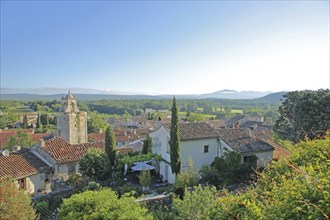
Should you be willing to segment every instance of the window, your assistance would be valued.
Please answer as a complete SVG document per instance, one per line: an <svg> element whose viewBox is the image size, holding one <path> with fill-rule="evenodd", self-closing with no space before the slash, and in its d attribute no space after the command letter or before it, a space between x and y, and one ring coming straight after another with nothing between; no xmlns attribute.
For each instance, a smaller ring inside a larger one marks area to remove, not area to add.
<svg viewBox="0 0 330 220"><path fill-rule="evenodd" d="M208 153L209 151L209 145L204 145L204 153Z"/></svg>
<svg viewBox="0 0 330 220"><path fill-rule="evenodd" d="M166 153L170 153L170 147L169 142L169 138L167 138L166 147Z"/></svg>
<svg viewBox="0 0 330 220"><path fill-rule="evenodd" d="M76 164L75 163L72 163L67 165L68 167L68 173L71 174L75 173L76 171Z"/></svg>
<svg viewBox="0 0 330 220"><path fill-rule="evenodd" d="M19 189L23 189L26 190L26 178L22 179L19 179L18 182L18 187Z"/></svg>
<svg viewBox="0 0 330 220"><path fill-rule="evenodd" d="M249 155L251 156L245 156L243 157L243 161L245 164L256 165L257 159L258 158L254 155Z"/></svg>

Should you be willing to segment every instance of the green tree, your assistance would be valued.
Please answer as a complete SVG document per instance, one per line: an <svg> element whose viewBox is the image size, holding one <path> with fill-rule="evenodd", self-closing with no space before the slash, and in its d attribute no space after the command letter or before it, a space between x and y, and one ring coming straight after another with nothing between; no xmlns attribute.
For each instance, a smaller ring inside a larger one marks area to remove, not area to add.
<svg viewBox="0 0 330 220"><path fill-rule="evenodd" d="M139 178L140 183L143 187L147 187L150 186L152 180L151 175L149 170L144 170L140 173Z"/></svg>
<svg viewBox="0 0 330 220"><path fill-rule="evenodd" d="M22 132L19 128L19 130L17 130L16 135L10 137L6 145L6 148L12 150L13 147L15 146L28 147L32 145L31 137L30 134Z"/></svg>
<svg viewBox="0 0 330 220"><path fill-rule="evenodd" d="M198 172L194 169L193 162L193 161L190 157L189 159L189 164L187 168L182 172L178 174L177 173L176 179L174 185L176 189L180 188L185 189L188 187L192 187L198 185L199 177Z"/></svg>
<svg viewBox="0 0 330 220"><path fill-rule="evenodd" d="M23 127L25 130L28 126L27 114L24 114L23 121Z"/></svg>
<svg viewBox="0 0 330 220"><path fill-rule="evenodd" d="M87 152L82 158L79 162L79 170L82 175L86 177L88 177L94 180L104 180L109 178L111 173L110 163L108 157L104 151L100 149L94 148L90 148Z"/></svg>
<svg viewBox="0 0 330 220"><path fill-rule="evenodd" d="M41 117L39 113L38 112L36 127L38 132L41 133L43 132L43 124L41 122Z"/></svg>
<svg viewBox="0 0 330 220"><path fill-rule="evenodd" d="M11 113L2 113L4 114L0 115L0 129L4 129L7 128L12 127L12 124L16 122L16 121L20 119L19 118L17 114Z"/></svg>
<svg viewBox="0 0 330 220"><path fill-rule="evenodd" d="M33 208L30 197L22 190L18 190L16 184L10 179L0 178L0 219L32 219L37 219L36 211Z"/></svg>
<svg viewBox="0 0 330 220"><path fill-rule="evenodd" d="M143 143L142 154L145 154L152 153L152 140L150 136L149 137L149 133Z"/></svg>
<svg viewBox="0 0 330 220"><path fill-rule="evenodd" d="M184 199L182 200L178 198L174 199L173 205L178 212L180 219L202 220L215 219L217 212L217 207L219 204L217 201L219 194L215 187L204 187L200 186L194 186L192 191L186 189L184 195Z"/></svg>
<svg viewBox="0 0 330 220"><path fill-rule="evenodd" d="M103 189L98 191L86 191L82 193L73 195L69 198L64 200L60 208L59 218L64 220L83 219L89 219L93 220L100 219L116 219L120 220L133 219L153 219L146 208L141 207L139 203L135 202L135 197L130 197L124 196L119 199L117 194L110 189Z"/></svg>
<svg viewBox="0 0 330 220"><path fill-rule="evenodd" d="M296 142L305 138L313 139L320 136L324 136L325 132L330 128L330 90L325 90L321 89L316 91L296 91L287 93L284 97L285 99L282 104L279 108L279 113L280 115L275 124L273 130L279 137L283 139L287 139L291 141Z"/></svg>
<svg viewBox="0 0 330 220"><path fill-rule="evenodd" d="M171 169L173 174L179 174L181 169L180 152L180 136L179 127L178 110L176 104L176 99L177 98L173 97L173 102L171 112L172 112L171 116L171 120L170 139L169 141L170 149Z"/></svg>
<svg viewBox="0 0 330 220"><path fill-rule="evenodd" d="M106 130L105 137L105 151L108 156L109 159L111 164L111 167L115 165L116 156L115 152L116 144L116 140L115 135L111 126L109 125Z"/></svg>

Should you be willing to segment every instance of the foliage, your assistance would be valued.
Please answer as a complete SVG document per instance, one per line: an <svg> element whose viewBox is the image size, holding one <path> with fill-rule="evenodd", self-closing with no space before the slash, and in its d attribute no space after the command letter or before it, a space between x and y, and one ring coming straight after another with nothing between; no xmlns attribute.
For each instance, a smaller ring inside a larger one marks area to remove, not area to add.
<svg viewBox="0 0 330 220"><path fill-rule="evenodd" d="M176 189L180 188L185 189L185 188L194 186L198 185L199 177L198 172L194 169L192 160L190 157L189 161L189 165L185 170L180 173L176 175L176 179L174 185L174 186Z"/></svg>
<svg viewBox="0 0 330 220"><path fill-rule="evenodd" d="M139 153L139 154L132 156L128 155L122 156L124 157L120 159L120 162L123 164L127 164L129 168L130 167L136 162L140 162L147 161L151 160L151 159L156 157L156 155L151 153L145 154Z"/></svg>
<svg viewBox="0 0 330 220"><path fill-rule="evenodd" d="M82 158L79 162L79 171L82 175L90 178L94 180L104 180L109 178L111 174L111 172L110 165L108 157L106 153L100 149L94 148L90 148L87 152Z"/></svg>
<svg viewBox="0 0 330 220"><path fill-rule="evenodd" d="M88 185L92 180L89 178L85 176L75 175L70 175L68 181L67 179L67 184L75 188L74 189L74 190L77 194L77 192L81 192L85 190Z"/></svg>
<svg viewBox="0 0 330 220"><path fill-rule="evenodd" d="M92 112L88 112L88 116L87 123L88 133L97 133L101 130L105 131L107 129L108 123L103 119L110 116L108 115L98 113L95 111Z"/></svg>
<svg viewBox="0 0 330 220"><path fill-rule="evenodd" d="M173 99L173 103L171 111L172 112L171 116L171 121L170 138L169 142L170 148L170 161L173 175L174 174L179 174L181 169L180 152L180 136L179 129L178 110L176 104L176 100L174 96Z"/></svg>
<svg viewBox="0 0 330 220"><path fill-rule="evenodd" d="M23 121L23 125L22 126L25 130L28 126L27 114L24 114Z"/></svg>
<svg viewBox="0 0 330 220"><path fill-rule="evenodd" d="M64 200L61 206L59 214L59 218L64 220L79 219L89 219L93 220L100 219L116 219L120 220L127 219L152 219L152 217L147 213L147 209L143 208L137 203L135 202L133 197L122 197L119 199L116 193L110 189L103 189L98 191L87 191L80 194L76 194L69 198Z"/></svg>
<svg viewBox="0 0 330 220"><path fill-rule="evenodd" d="M330 174L330 136L322 140L318 140L302 142L294 147L292 156L272 163L260 174L254 186L247 189L246 193L235 195L221 190L217 196L215 191L210 192L209 188L204 188L195 189L191 192L187 191L183 200L176 199L173 204L183 219L278 219L329 219L330 215L330 182L329 178Z"/></svg>
<svg viewBox="0 0 330 220"><path fill-rule="evenodd" d="M143 143L142 154L145 154L152 153L152 140L150 136L149 137L149 133Z"/></svg>
<svg viewBox="0 0 330 220"><path fill-rule="evenodd" d="M220 182L221 184L220 180L221 176L219 172L215 167L209 165L205 165L203 166L202 166L199 172L200 176L200 181L198 181L202 184L206 184L215 186L219 186Z"/></svg>
<svg viewBox="0 0 330 220"><path fill-rule="evenodd" d="M18 190L16 184L10 179L0 179L0 219L35 219L37 218L36 213L31 204L31 201L29 196L22 190Z"/></svg>
<svg viewBox="0 0 330 220"><path fill-rule="evenodd" d="M6 113L0 114L0 129L11 128L14 123L18 120L19 120L19 116L16 114L8 112L9 113Z"/></svg>
<svg viewBox="0 0 330 220"><path fill-rule="evenodd" d="M220 177L220 183L229 183L227 184L238 183L251 179L251 174L254 173L254 169L256 168L257 157L256 156L252 156L250 163L246 164L242 162L242 157L239 153L232 151L228 152L225 152L224 156L219 158L217 156L211 166L217 169L219 173Z"/></svg>
<svg viewBox="0 0 330 220"><path fill-rule="evenodd" d="M106 130L105 137L105 151L108 156L111 165L109 166L111 167L115 165L115 159L116 155L115 151L116 145L116 140L115 135L111 126L109 125Z"/></svg>
<svg viewBox="0 0 330 220"><path fill-rule="evenodd" d="M132 196L136 198L141 196L142 195L142 191L141 187L132 184L130 183L120 182L110 188L112 188L112 190L116 191L119 197L126 195Z"/></svg>
<svg viewBox="0 0 330 220"><path fill-rule="evenodd" d="M217 205L218 207L217 199L219 195L215 187L203 187L201 185L197 186L194 186L191 191L186 189L183 201L182 199L177 198L174 200L173 205L178 212L180 219L203 220L212 219L216 219L215 217L217 213Z"/></svg>
<svg viewBox="0 0 330 220"><path fill-rule="evenodd" d="M151 183L151 175L149 170L144 170L140 172L139 178L140 184L145 187L150 185Z"/></svg>
<svg viewBox="0 0 330 220"><path fill-rule="evenodd" d="M316 138L325 134L326 130L330 128L330 90L325 90L321 89L316 91L298 91L290 92L284 95L285 99L279 109L280 116L277 120L273 129L278 136L283 139L287 139L293 142L297 142L306 138L312 139Z"/></svg>
<svg viewBox="0 0 330 220"><path fill-rule="evenodd" d="M7 145L6 143L6 148L10 150L15 146L28 147L32 145L31 137L30 134L22 132L20 129L18 129L15 136L11 136L8 140Z"/></svg>

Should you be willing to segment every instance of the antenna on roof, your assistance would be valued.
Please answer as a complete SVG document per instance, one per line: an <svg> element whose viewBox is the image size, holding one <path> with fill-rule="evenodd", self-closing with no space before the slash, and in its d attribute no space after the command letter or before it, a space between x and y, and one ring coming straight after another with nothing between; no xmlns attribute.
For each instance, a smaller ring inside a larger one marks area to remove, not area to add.
<svg viewBox="0 0 330 220"><path fill-rule="evenodd" d="M9 150L8 149L4 149L6 150L2 151L3 156L9 156Z"/></svg>

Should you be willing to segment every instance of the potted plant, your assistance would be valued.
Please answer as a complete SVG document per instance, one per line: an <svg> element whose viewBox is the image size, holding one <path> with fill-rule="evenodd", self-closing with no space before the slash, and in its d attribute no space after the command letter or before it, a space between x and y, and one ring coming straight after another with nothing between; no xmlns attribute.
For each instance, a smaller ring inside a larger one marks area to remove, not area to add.
<svg viewBox="0 0 330 220"><path fill-rule="evenodd" d="M142 186L143 191L149 191L149 187L151 183L151 175L149 170L145 170L140 172L142 173L139 175L139 179L140 183Z"/></svg>

